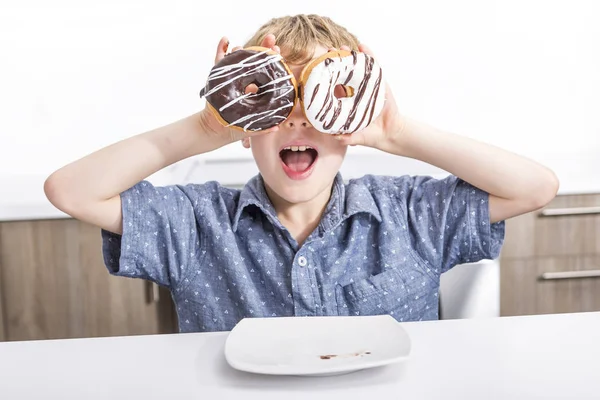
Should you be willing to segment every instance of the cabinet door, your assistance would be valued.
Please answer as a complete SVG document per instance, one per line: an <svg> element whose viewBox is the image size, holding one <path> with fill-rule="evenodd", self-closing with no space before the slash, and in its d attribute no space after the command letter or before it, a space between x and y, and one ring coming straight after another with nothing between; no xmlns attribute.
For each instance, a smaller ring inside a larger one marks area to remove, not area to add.
<svg viewBox="0 0 600 400"><path fill-rule="evenodd" d="M546 207L542 210L525 214L508 220L506 224L506 237L502 252L502 258L516 258L600 254L600 194L587 194L583 195L564 195L558 196Z"/></svg>
<svg viewBox="0 0 600 400"><path fill-rule="evenodd" d="M176 319L169 292L161 288L157 290L142 280L110 276L103 263L100 230L93 226L71 219L55 220L7 222L0 223L0 292L4 306L4 324L5 340L27 340L171 333L176 331Z"/></svg>
<svg viewBox="0 0 600 400"><path fill-rule="evenodd" d="M537 258L503 260L501 264L501 284L502 288L501 303L501 315L505 316L600 311L600 255L591 255L589 256L560 256Z"/></svg>

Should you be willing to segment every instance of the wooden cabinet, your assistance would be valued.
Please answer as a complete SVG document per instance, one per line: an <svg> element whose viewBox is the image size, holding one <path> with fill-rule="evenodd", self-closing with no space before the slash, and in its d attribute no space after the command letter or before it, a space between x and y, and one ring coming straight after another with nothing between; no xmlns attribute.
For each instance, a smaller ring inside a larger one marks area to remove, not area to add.
<svg viewBox="0 0 600 400"><path fill-rule="evenodd" d="M104 265L101 248L102 243L99 229L72 219L6 222L0 223L0 329L0 340L28 340L171 333L176 331L176 317L169 292L162 288L152 287L146 281L110 276Z"/></svg>
<svg viewBox="0 0 600 400"><path fill-rule="evenodd" d="M506 238L500 259L501 281L501 316L573 312L600 311L600 194L587 194L583 195L561 195L541 211L528 214L506 221Z"/></svg>

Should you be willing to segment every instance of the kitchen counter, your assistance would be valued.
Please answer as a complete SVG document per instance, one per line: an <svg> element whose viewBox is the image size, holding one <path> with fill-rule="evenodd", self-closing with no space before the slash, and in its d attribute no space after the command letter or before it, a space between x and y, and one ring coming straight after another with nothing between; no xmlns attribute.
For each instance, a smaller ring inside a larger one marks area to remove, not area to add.
<svg viewBox="0 0 600 400"><path fill-rule="evenodd" d="M236 157L231 159L207 156L188 159L160 171L149 178L151 182L158 185L179 184L217 180L226 185L240 186L259 171L251 157ZM0 199L0 221L63 218L67 216L49 203L44 194L43 186L46 175L36 175L0 174L0 185L3 189ZM361 154L349 154L342 166L341 173L347 179L358 177L368 173L377 174L389 174L430 175L436 177L447 176L446 172L430 165L414 160L381 153L375 154L363 153ZM561 183L559 194L573 194L600 193L600 179L597 175L600 171L600 157L591 154L581 157L576 162L572 156L553 157L551 162L546 163L558 176Z"/></svg>
<svg viewBox="0 0 600 400"><path fill-rule="evenodd" d="M227 333L205 333L0 343L0 387L2 399L10 400L39 398L56 399L225 399L265 400L272 399L341 399L388 398L462 400L477 399L598 399L600 384L595 366L600 358L600 344L597 339L600 331L600 313L582 313L535 316L403 323L413 343L408 362L338 376L313 378L255 375L236 371L227 364L223 354Z"/></svg>

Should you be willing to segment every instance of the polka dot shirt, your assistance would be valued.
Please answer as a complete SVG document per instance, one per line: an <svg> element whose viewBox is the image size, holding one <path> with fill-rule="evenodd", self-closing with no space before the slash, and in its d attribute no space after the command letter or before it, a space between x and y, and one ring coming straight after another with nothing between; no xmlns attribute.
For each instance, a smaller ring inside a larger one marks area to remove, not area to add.
<svg viewBox="0 0 600 400"><path fill-rule="evenodd" d="M181 332L230 331L242 318L287 316L390 315L400 321L438 320L438 299L440 275L457 264L497 258L504 238L504 221L490 224L488 194L453 176L440 179L423 176L367 176L345 182L339 173L335 178L331 198L317 227L300 246L278 219L264 188L262 177L258 174L240 190L224 187L216 182L158 187L144 180L122 194L123 235L102 231L104 259L109 272L114 275L149 280L170 289L175 303Z"/></svg>

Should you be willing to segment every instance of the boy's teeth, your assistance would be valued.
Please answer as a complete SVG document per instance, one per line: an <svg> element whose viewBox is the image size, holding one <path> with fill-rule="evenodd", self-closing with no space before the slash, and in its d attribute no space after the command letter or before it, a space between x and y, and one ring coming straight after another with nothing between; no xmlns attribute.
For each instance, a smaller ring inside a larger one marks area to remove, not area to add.
<svg viewBox="0 0 600 400"><path fill-rule="evenodd" d="M304 151L308 149L313 149L309 146L306 146L303 145L299 146L289 146L284 148L284 150L299 151Z"/></svg>

